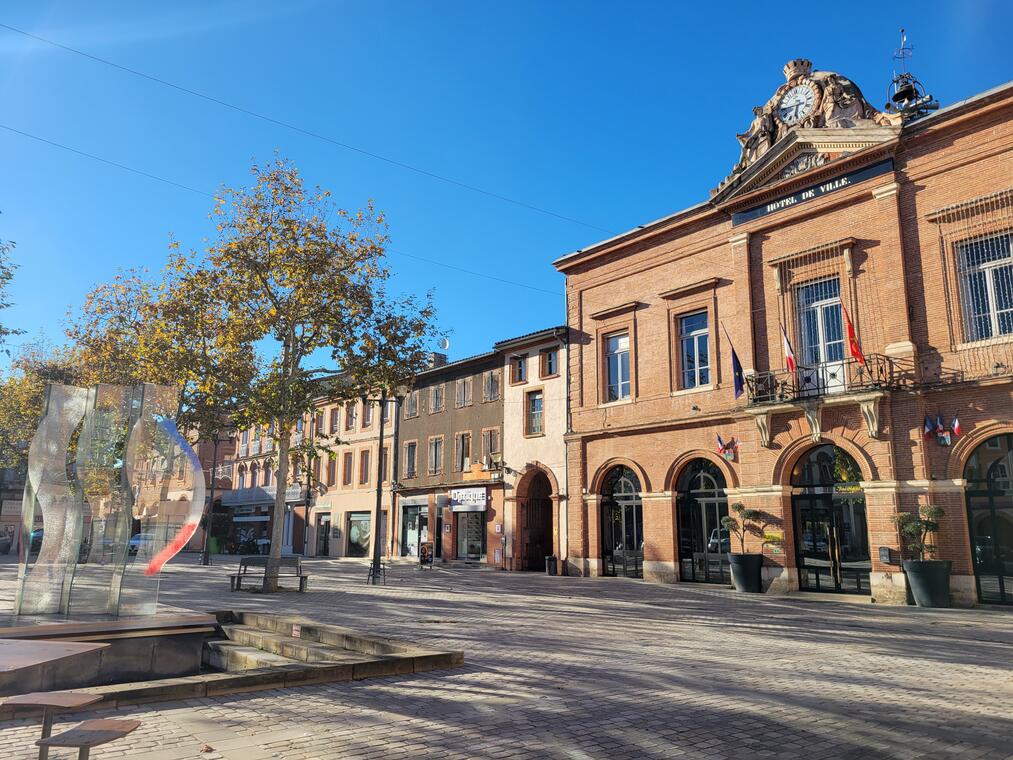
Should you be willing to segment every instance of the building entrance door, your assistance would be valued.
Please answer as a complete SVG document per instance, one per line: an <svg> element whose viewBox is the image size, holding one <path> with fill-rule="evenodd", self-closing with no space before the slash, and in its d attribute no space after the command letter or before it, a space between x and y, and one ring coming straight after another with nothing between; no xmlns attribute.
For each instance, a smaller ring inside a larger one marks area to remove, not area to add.
<svg viewBox="0 0 1013 760"><path fill-rule="evenodd" d="M869 594L871 565L864 494L859 484L861 474L856 462L846 452L832 445L824 445L812 450L796 464L792 477L792 485L796 490L792 497L800 590Z"/></svg>
<svg viewBox="0 0 1013 760"><path fill-rule="evenodd" d="M844 340L839 281L836 277L802 285L796 288L796 300L801 343L802 362L798 369L798 382L800 395L820 395L843 392L846 388L844 360Z"/></svg>
<svg viewBox="0 0 1013 760"><path fill-rule="evenodd" d="M728 505L724 489L726 481L718 466L706 459L695 459L686 466L679 478L677 486L678 493L679 559L682 580L728 584L730 580L728 554L730 550L730 536L728 530L722 527L720 520L728 515Z"/></svg>
<svg viewBox="0 0 1013 760"><path fill-rule="evenodd" d="M1003 434L989 439L976 448L965 467L966 492L972 559L974 566L978 597L982 603L1013 604L1013 477L1013 434Z"/></svg>
<svg viewBox="0 0 1013 760"><path fill-rule="evenodd" d="M483 560L486 554L485 543L485 511L481 512L457 512L457 560Z"/></svg>
<svg viewBox="0 0 1013 760"><path fill-rule="evenodd" d="M528 497L520 504L520 530L523 555L522 569L533 571L543 571L545 567L545 558L553 554L553 522L551 494L551 486L546 475L540 472L534 477L527 491Z"/></svg>
<svg viewBox="0 0 1013 760"><path fill-rule="evenodd" d="M619 466L609 472L604 480L601 506L603 571L607 575L643 578L643 520L639 478L629 467Z"/></svg>
<svg viewBox="0 0 1013 760"><path fill-rule="evenodd" d="M329 550L331 530L331 513L317 514L316 523L316 556L326 557L330 554Z"/></svg>

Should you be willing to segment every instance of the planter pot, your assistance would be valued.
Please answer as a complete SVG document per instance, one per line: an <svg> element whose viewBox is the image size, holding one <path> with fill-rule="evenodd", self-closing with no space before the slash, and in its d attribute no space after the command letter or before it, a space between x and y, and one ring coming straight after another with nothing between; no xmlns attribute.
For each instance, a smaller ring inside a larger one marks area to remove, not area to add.
<svg viewBox="0 0 1013 760"><path fill-rule="evenodd" d="M938 608L950 606L950 582L951 562L947 560L905 560L903 566L912 595L917 606L922 607Z"/></svg>
<svg viewBox="0 0 1013 760"><path fill-rule="evenodd" d="M762 589L761 571L762 563L762 554L728 554L732 580L736 590L749 593L760 593Z"/></svg>

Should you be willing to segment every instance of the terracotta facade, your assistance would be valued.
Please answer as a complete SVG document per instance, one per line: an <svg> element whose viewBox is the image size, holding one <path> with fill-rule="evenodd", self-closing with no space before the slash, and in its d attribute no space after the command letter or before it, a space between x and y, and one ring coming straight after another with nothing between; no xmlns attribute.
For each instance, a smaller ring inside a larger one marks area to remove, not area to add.
<svg viewBox="0 0 1013 760"><path fill-rule="evenodd" d="M728 536L688 519L680 510L710 510L708 483L718 483L719 499L761 510L780 546L750 536L745 549L763 553L765 587L772 592L810 588L817 575L839 589L870 593L879 602L904 603L907 592L895 515L931 502L946 510L937 540L939 557L952 561L951 591L956 604L977 602L974 554L985 540L969 535L965 472L970 457L985 441L1013 430L1013 329L1007 326L1002 293L971 309L970 246L988 244L991 260L1004 255L1013 223L1013 84L913 120L890 119L868 107L862 119L780 126L760 158L750 153L707 202L556 260L566 279L572 429L566 437L569 502L566 568L570 574L595 575L618 571L664 582L678 582L724 551ZM816 498L826 487L805 482L808 459L819 446L826 446L849 484L829 486L852 511L837 534L813 529L806 494ZM617 466L636 487L636 512L615 495ZM865 558L832 557L827 568L808 567L804 556L840 550L865 554ZM744 393L736 398L731 354L734 349L743 369ZM856 361L848 347L847 320L852 322L865 364ZM800 368L789 372L782 327ZM689 529L703 536L704 548L690 553ZM789 87L803 80L807 71L788 67ZM689 493L688 474L699 474L700 491ZM628 371L621 370L623 337L628 341ZM831 114L830 90L814 84ZM983 277L1009 276L992 268Z"/></svg>

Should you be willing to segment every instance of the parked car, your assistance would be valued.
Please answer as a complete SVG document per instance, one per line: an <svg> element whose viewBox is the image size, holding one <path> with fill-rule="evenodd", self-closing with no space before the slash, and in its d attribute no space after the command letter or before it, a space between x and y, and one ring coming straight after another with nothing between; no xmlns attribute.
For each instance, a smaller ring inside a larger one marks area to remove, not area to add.
<svg viewBox="0 0 1013 760"><path fill-rule="evenodd" d="M728 530L722 529L714 529L711 534L707 546L708 553L727 553L731 551L730 534Z"/></svg>
<svg viewBox="0 0 1013 760"><path fill-rule="evenodd" d="M30 547L29 552L36 553L40 551L44 535L44 529L40 528L32 531L30 537Z"/></svg>
<svg viewBox="0 0 1013 760"><path fill-rule="evenodd" d="M137 533L129 539L128 551L130 555L136 555L142 547L146 549L152 545L155 537L149 533Z"/></svg>

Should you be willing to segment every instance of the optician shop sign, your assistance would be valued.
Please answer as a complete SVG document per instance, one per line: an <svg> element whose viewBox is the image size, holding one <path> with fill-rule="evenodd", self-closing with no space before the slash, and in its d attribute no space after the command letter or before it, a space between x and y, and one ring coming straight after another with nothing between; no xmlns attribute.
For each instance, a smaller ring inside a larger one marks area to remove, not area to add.
<svg viewBox="0 0 1013 760"><path fill-rule="evenodd" d="M487 504L487 491L485 487L456 488L450 491L450 504L453 512L464 512L485 511Z"/></svg>
<svg viewBox="0 0 1013 760"><path fill-rule="evenodd" d="M742 212L732 213L732 222L733 226L747 222L805 202L848 187L868 179L894 171L892 158L879 163L867 166L823 183L806 188L795 193L769 202Z"/></svg>

